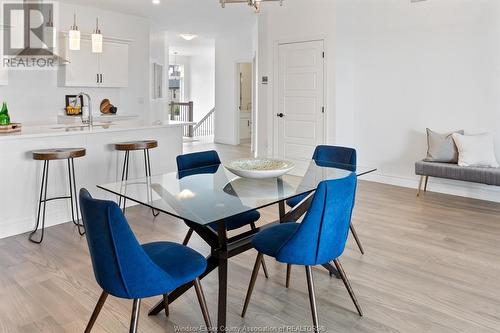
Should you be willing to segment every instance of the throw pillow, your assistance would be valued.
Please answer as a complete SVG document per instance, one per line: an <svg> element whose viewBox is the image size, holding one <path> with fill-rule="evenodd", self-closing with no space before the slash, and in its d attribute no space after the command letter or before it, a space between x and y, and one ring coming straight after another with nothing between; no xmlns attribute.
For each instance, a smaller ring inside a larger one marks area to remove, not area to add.
<svg viewBox="0 0 500 333"><path fill-rule="evenodd" d="M425 161L431 162L458 163L458 151L455 143L452 137L452 133L446 134L441 134L433 131L427 127L427 135L428 147L427 156ZM455 133L464 134L464 130L460 130L453 133Z"/></svg>
<svg viewBox="0 0 500 333"><path fill-rule="evenodd" d="M488 133L477 135L462 135L454 132L453 138L457 146L459 153L458 165L461 166L492 167L497 168L499 165L495 155L493 136Z"/></svg>

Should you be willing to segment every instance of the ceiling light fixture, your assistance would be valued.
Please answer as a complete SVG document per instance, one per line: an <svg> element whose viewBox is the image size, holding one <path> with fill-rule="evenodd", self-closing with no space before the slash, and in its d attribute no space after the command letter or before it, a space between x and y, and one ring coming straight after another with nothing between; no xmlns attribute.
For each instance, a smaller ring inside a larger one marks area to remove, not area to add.
<svg viewBox="0 0 500 333"><path fill-rule="evenodd" d="M152 3L156 5L159 5L160 4L160 0L152 0Z"/></svg>
<svg viewBox="0 0 500 333"><path fill-rule="evenodd" d="M196 34L180 34L179 36L185 40L188 41L190 41L198 37Z"/></svg>
<svg viewBox="0 0 500 333"><path fill-rule="evenodd" d="M77 25L76 24L76 13L74 13L74 22L73 26L71 26L69 33L69 49L75 51L81 50L80 49L80 32Z"/></svg>
<svg viewBox="0 0 500 333"><path fill-rule="evenodd" d="M226 3L246 3L246 4L254 9L256 13L260 13L260 6L262 2L274 2L279 1L281 7L283 4L283 0L219 0L222 8L225 8Z"/></svg>
<svg viewBox="0 0 500 333"><path fill-rule="evenodd" d="M99 28L99 22L97 17L96 22L96 28L92 34L91 36L92 42L92 52L95 53L102 53L103 51L103 36Z"/></svg>

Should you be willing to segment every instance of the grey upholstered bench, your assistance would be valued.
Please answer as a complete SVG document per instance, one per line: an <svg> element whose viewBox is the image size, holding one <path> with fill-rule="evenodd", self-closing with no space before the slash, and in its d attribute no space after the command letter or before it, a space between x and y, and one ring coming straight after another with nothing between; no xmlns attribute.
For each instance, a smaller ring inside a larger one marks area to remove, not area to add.
<svg viewBox="0 0 500 333"><path fill-rule="evenodd" d="M500 186L500 168L463 167L450 163L445 163L418 161L415 165L415 170L416 174L421 176L417 196L420 195L422 189L422 185L424 185L424 192L426 191L429 177L443 178L477 183Z"/></svg>

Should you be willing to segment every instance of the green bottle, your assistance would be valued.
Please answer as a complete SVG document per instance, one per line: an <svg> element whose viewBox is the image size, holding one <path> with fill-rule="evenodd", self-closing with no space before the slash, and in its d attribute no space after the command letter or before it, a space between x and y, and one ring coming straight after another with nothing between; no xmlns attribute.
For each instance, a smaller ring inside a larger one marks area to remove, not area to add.
<svg viewBox="0 0 500 333"><path fill-rule="evenodd" d="M2 108L0 112L0 126L3 126L10 125L10 117L8 113L8 109L7 104L6 102L3 102Z"/></svg>

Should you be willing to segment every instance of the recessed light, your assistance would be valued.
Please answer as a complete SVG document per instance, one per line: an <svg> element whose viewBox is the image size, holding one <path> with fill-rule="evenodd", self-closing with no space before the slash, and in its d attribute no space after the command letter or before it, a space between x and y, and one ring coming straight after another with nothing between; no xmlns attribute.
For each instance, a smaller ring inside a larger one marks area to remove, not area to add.
<svg viewBox="0 0 500 333"><path fill-rule="evenodd" d="M152 3L156 5L160 4L160 0L152 0Z"/></svg>
<svg viewBox="0 0 500 333"><path fill-rule="evenodd" d="M187 41L190 41L198 37L197 35L193 34L180 34L179 36Z"/></svg>

